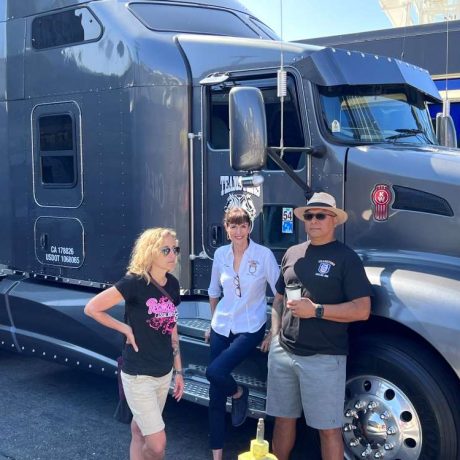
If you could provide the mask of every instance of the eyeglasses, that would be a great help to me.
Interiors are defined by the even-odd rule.
[[[233,278],[233,282],[235,287],[235,292],[238,297],[241,297],[241,289],[239,276],[238,274]]]
[[[312,213],[306,212],[308,213],[304,213],[304,218],[306,221],[310,221],[314,219],[312,218],[315,218],[320,221],[325,220],[327,216],[332,217],[337,217],[333,214],[321,213]]]
[[[160,248],[160,252],[165,256],[168,256],[170,253],[172,251],[174,255],[178,255],[180,252],[180,247],[176,246],[170,247],[165,246],[167,247],[164,247]]]

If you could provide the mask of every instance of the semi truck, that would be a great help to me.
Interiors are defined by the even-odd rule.
[[[253,239],[271,248],[279,261],[287,248],[307,238],[302,227],[292,213],[315,191],[331,192],[350,217],[336,235],[359,253],[374,291],[370,321],[349,325],[351,348],[344,405],[343,432],[347,458],[458,460],[460,456],[460,307],[460,203],[458,199],[460,151],[452,147],[454,137],[449,117],[439,117],[441,129],[436,138],[427,104],[440,102],[440,94],[426,70],[399,60],[365,53],[282,41],[237,1],[71,0],[37,0],[33,2],[0,1],[0,348],[114,377],[122,338],[84,315],[84,306],[94,294],[116,282],[125,272],[134,238],[147,227],[164,226],[176,228],[181,248],[180,267],[175,273],[181,284],[179,328],[185,376],[185,399],[207,405],[208,385],[205,374],[209,351],[203,335],[211,321],[207,293],[214,251],[226,242],[222,221],[224,208],[234,204],[244,205],[254,215]],[[235,378],[250,387],[250,413],[254,418],[265,414],[266,355],[257,349],[235,372]],[[119,319],[123,318],[123,304],[112,310]]]

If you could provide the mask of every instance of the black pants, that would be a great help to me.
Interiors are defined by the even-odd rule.
[[[207,367],[206,376],[210,383],[209,397],[210,395],[209,412],[210,438],[210,445],[211,449],[222,449],[224,444],[225,428],[226,404],[227,397],[236,393],[238,388],[237,384],[231,374],[234,368],[238,366],[262,341],[265,333],[265,323],[259,330],[253,333],[248,333],[232,334],[231,332],[228,338],[211,330],[210,342],[211,354],[209,367]]]

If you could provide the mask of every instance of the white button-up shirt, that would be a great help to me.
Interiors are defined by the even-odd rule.
[[[219,298],[223,292],[223,296],[217,305],[211,323],[213,330],[219,334],[229,337],[230,332],[235,334],[247,332],[253,333],[259,330],[266,321],[267,310],[266,293],[267,282],[269,284],[273,294],[277,293],[275,285],[279,275],[279,267],[271,250],[250,240],[248,248],[244,252],[237,274],[233,268],[234,256],[231,244],[220,247],[215,252],[210,285],[208,291],[209,296],[213,298]],[[236,275],[238,274],[241,298],[238,294]]]

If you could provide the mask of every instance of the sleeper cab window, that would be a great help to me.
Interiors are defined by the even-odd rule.
[[[31,34],[33,48],[39,50],[61,46],[67,46],[85,42],[98,40],[102,35],[102,27],[94,15],[89,9],[85,8],[76,8],[37,17],[33,20]]]
[[[42,184],[49,187],[65,187],[67,188],[75,186],[77,181],[77,169],[76,165],[77,153],[75,138],[75,124],[73,118],[70,114],[61,114],[57,115],[51,115],[41,116],[38,120],[40,169]]]

